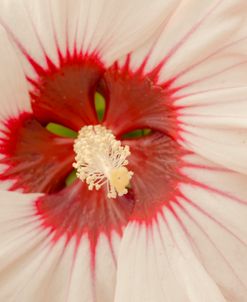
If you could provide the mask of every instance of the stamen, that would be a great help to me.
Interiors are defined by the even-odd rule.
[[[105,184],[108,192],[107,196],[110,198],[116,198],[117,196],[122,196],[128,192],[127,187],[134,172],[128,170],[125,166],[127,166],[128,162],[127,158],[130,154],[129,146],[121,146],[121,142],[117,140],[111,131],[100,125],[91,126],[84,126],[79,132],[79,134],[74,144],[74,150],[76,154],[73,167],[77,169],[77,177],[88,184],[88,189],[91,190],[94,188],[98,190]]]

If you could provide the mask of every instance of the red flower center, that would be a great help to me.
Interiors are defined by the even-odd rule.
[[[156,85],[152,74],[144,76],[141,70],[132,73],[127,63],[122,69],[116,64],[106,71],[97,57],[81,56],[76,55],[73,57],[61,58],[59,67],[54,66],[50,61],[46,70],[32,61],[33,66],[37,73],[37,79],[28,79],[33,86],[30,96],[33,110],[33,114],[22,113],[17,117],[9,119],[6,123],[5,137],[1,141],[1,152],[5,156],[0,162],[7,165],[6,170],[1,177],[1,181],[11,180],[12,184],[10,189],[14,190],[21,189],[27,192],[42,192],[46,194],[37,201],[37,213],[43,221],[43,225],[53,231],[55,240],[65,233],[70,238],[76,235],[79,239],[83,233],[87,232],[92,241],[92,247],[96,244],[99,233],[103,232],[109,235],[111,231],[121,232],[124,225],[130,220],[136,220],[147,223],[153,220],[164,204],[168,204],[172,197],[176,192],[176,186],[180,177],[179,170],[183,153],[176,140],[178,128],[175,111],[173,107],[172,93],[168,88]],[[128,168],[135,173],[131,181],[131,187],[126,195],[112,199],[107,197],[106,188],[102,187],[99,191],[89,191],[87,185],[78,179],[71,186],[65,187],[65,179],[72,169],[72,164],[74,160],[73,139],[56,136],[46,129],[47,123],[54,122],[79,132],[84,125],[94,125],[100,123],[98,119],[94,104],[94,96],[96,91],[100,91],[106,100],[106,108],[102,125],[111,131],[123,145],[129,145],[131,153]],[[132,130],[151,128],[151,133],[145,136],[126,139],[126,134]]]

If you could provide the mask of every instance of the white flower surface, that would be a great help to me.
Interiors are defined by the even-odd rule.
[[[168,1],[128,0],[1,0],[0,7],[0,204],[0,301],[11,302],[247,302],[247,14],[247,2],[243,0],[172,0]],[[72,185],[61,189],[56,181],[60,176],[63,180],[74,163],[71,138],[61,139],[46,133],[47,118],[54,122],[62,122],[76,132],[85,125],[96,124],[93,110],[85,109],[86,114],[68,107],[78,98],[76,94],[67,95],[67,90],[60,91],[63,82],[59,79],[55,86],[49,86],[63,67],[63,59],[68,57],[71,63],[65,73],[75,64],[76,73],[88,58],[96,58],[100,61],[99,89],[106,97],[107,105],[104,126],[112,130],[115,136],[130,148],[129,171],[134,171],[127,194],[115,199],[107,198],[104,189],[90,191],[79,180]],[[135,140],[122,138],[124,133],[141,128],[151,128],[152,134]],[[79,101],[84,97],[90,99],[94,87],[91,77],[85,94],[79,89]],[[68,83],[73,93],[87,75],[87,68],[82,78]],[[61,102],[62,109],[53,110],[58,98]],[[26,116],[34,118],[36,122],[21,122]],[[81,65],[70,58],[82,55]],[[48,89],[50,94],[38,95],[41,89]],[[82,108],[90,108],[91,101],[85,101]],[[40,99],[45,105],[37,109]]]

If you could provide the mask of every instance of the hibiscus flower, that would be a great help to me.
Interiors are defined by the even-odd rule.
[[[18,301],[29,302],[165,302],[245,302],[247,297],[247,244],[246,223],[247,213],[246,108],[247,34],[246,19],[247,3],[243,0],[232,1],[228,0],[113,1],[95,0],[2,0],[0,6],[0,62],[1,66],[0,151],[1,156],[0,193],[0,300],[8,302]],[[103,105],[100,113],[97,102],[100,97]]]

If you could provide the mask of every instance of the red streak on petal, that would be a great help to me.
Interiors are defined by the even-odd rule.
[[[74,156],[72,145],[73,141],[69,139],[58,137],[50,133],[37,122],[31,114],[27,113],[23,113],[17,118],[11,118],[5,122],[6,130],[2,130],[4,137],[0,139],[0,153],[4,155],[4,158],[0,160],[0,164],[5,164],[9,167],[0,175],[0,180],[13,180],[12,190],[22,189],[26,192],[52,192],[60,189],[64,184],[64,179],[72,169],[72,164]]]
[[[73,237],[75,237],[79,244],[81,237],[85,234],[87,234],[91,244],[92,254],[94,254],[99,235],[103,233],[107,236],[111,243],[111,236],[114,231],[120,235],[122,234],[122,229],[127,223],[133,209],[133,199],[130,193],[120,198],[110,199],[106,197],[105,189],[89,191],[86,184],[78,180],[74,184],[55,194],[43,196],[36,203],[37,209],[37,213],[42,221],[44,227],[49,228],[51,233],[53,234],[53,241],[55,242],[62,236],[66,235],[68,241]]]
[[[76,53],[72,56],[68,53],[65,59],[60,54],[60,61],[59,66],[55,66],[47,57],[47,68],[44,68],[29,57],[29,60],[37,74],[37,79],[32,79],[28,78],[29,82],[32,84],[33,88],[30,92],[33,111],[36,118],[43,124],[50,122],[55,122],[73,129],[77,131],[84,125],[97,123],[97,115],[94,106],[94,95],[96,87],[100,77],[104,71],[104,67],[96,55],[84,55]]]

